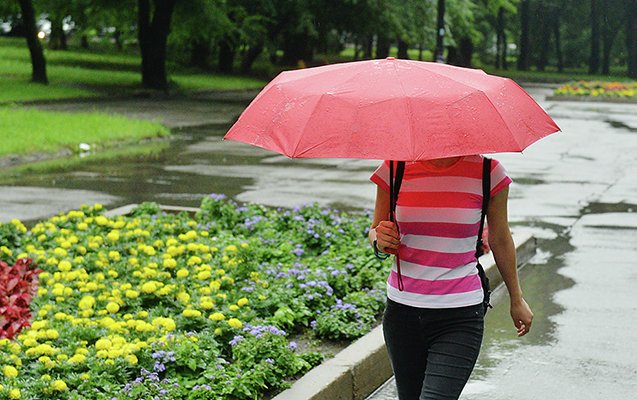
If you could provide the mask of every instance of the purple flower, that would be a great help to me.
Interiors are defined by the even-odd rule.
[[[240,342],[244,340],[244,337],[242,336],[236,335],[238,336],[234,336],[234,338],[228,343],[232,346],[233,346],[237,345]]]
[[[288,348],[292,350],[296,350],[298,347],[297,343],[293,341],[289,343]]]
[[[272,364],[274,363],[274,360],[270,358],[266,358],[264,361],[267,363]]]

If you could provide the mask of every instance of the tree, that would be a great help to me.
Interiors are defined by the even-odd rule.
[[[444,60],[444,46],[445,24],[445,12],[446,4],[445,0],[438,0],[437,5],[437,17],[436,46],[434,54],[434,60],[439,61]]]
[[[624,14],[621,5],[621,0],[601,0],[601,22],[602,54],[602,73],[608,75],[610,72],[610,64],[613,45],[618,32],[622,29],[622,15]]]
[[[166,90],[168,86],[166,74],[166,50],[172,15],[176,0],[138,0],[138,36],[142,61],[141,69],[142,75],[142,85],[147,88],[162,90]]]
[[[625,5],[626,25],[625,39],[627,50],[627,74],[629,77],[637,79],[637,0],[624,0]]]
[[[591,37],[591,42],[590,46],[591,51],[589,61],[589,68],[588,70],[589,74],[595,74],[599,71],[600,51],[600,19],[599,0],[590,0],[590,15]]]
[[[46,62],[41,45],[38,38],[38,32],[35,19],[35,11],[31,0],[19,0],[22,18],[26,28],[26,39],[30,54],[32,66],[32,81],[39,83],[48,84],[48,81],[46,69]]]
[[[530,0],[521,0],[520,5],[520,36],[517,64],[517,69],[523,71],[529,70],[530,64],[530,38],[529,34],[530,24]]]

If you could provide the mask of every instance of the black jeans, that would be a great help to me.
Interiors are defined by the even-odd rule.
[[[400,304],[388,299],[383,319],[383,327],[386,346],[390,357],[400,400],[443,400],[458,399],[472,371],[479,353],[482,340],[484,327],[483,323],[484,313],[482,304],[467,307],[440,309],[423,309]]]

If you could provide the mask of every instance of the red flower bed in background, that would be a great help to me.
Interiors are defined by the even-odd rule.
[[[0,338],[7,338],[12,339],[23,327],[30,326],[31,314],[29,306],[32,299],[36,292],[39,283],[38,278],[38,274],[43,271],[38,269],[30,258],[24,258],[16,261],[13,266],[9,266],[6,262],[0,261]]]

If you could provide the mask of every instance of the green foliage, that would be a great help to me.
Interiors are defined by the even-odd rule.
[[[83,393],[86,399],[129,399],[150,398],[163,394],[170,399],[219,399],[238,400],[259,398],[288,386],[289,382],[323,360],[318,340],[350,340],[366,334],[378,320],[384,304],[384,284],[387,266],[375,259],[365,238],[371,217],[365,213],[344,213],[311,205],[290,210],[276,209],[254,204],[238,205],[217,194],[202,200],[201,211],[192,219],[187,213],[164,214],[155,203],[142,203],[129,216],[105,217],[102,206],[87,207],[45,220],[28,230],[16,220],[0,230],[11,246],[0,248],[5,257],[32,257],[41,269],[39,290],[31,303],[33,326],[22,331],[15,341],[0,340],[0,356],[19,370],[17,378],[0,377],[3,393],[19,389],[23,398],[74,398],[72,393]],[[301,350],[291,338],[297,338],[305,344]]]

